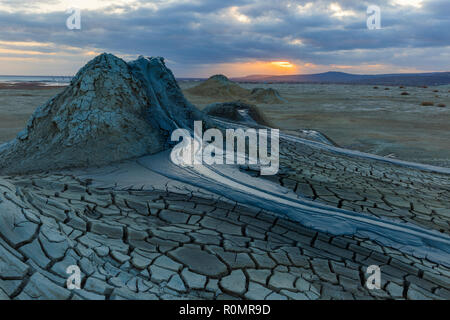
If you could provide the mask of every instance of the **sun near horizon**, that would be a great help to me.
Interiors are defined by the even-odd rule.
[[[295,66],[288,61],[274,61],[272,62],[271,63],[271,64],[277,66],[277,67],[286,68],[292,68]]]
[[[242,77],[252,75],[276,75],[274,76],[283,75],[292,75],[300,73],[300,67],[296,64],[287,60],[274,60],[272,61],[257,61],[243,62],[227,63],[209,66],[208,67],[205,74],[226,74],[232,77]]]

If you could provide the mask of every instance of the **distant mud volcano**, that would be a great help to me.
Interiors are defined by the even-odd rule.
[[[235,101],[233,102],[220,103],[216,103],[206,106],[203,110],[206,114],[211,116],[223,118],[229,120],[245,123],[251,125],[257,124],[265,126],[270,126],[268,122],[261,111],[254,105],[248,104],[241,101]]]
[[[251,91],[251,99],[255,101],[260,103],[271,104],[278,104],[283,103],[286,101],[280,95],[278,91],[272,88],[265,89],[263,88],[256,88]]]
[[[244,97],[248,96],[249,92],[245,89],[241,87],[237,84],[229,80],[226,76],[222,75],[214,75],[207,80],[196,86],[187,90],[188,93],[200,96],[217,98],[222,99],[233,99],[237,97]]]
[[[0,146],[0,174],[17,174],[73,167],[103,165],[113,162],[158,152],[169,147],[168,140],[172,131],[179,127],[186,128],[192,127],[193,121],[203,119],[202,113],[185,99],[171,71],[165,66],[163,58],[157,57],[148,58],[140,57],[136,60],[128,63],[110,54],[102,54],[91,61],[79,71],[67,88],[35,111],[24,130],[12,141]]]
[[[194,87],[186,90],[187,93],[194,95],[222,100],[243,100],[251,102],[271,104],[280,104],[286,101],[282,98],[277,90],[270,88],[266,89],[262,88],[257,88],[250,90],[243,88],[223,75],[216,75],[209,78],[209,79]]]

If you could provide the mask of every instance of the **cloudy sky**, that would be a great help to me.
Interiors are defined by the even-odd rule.
[[[140,55],[165,57],[168,65],[178,77],[202,77],[217,73],[223,73],[229,76],[240,76],[254,74],[307,74],[332,70],[354,73],[370,73],[450,71],[450,0],[331,0],[310,1],[306,0],[120,0],[115,1],[99,0],[0,0],[0,75],[72,75],[85,63],[101,52],[111,52],[127,60],[135,58]],[[369,30],[366,25],[368,5],[378,5],[381,13],[381,29]],[[81,13],[81,30],[69,30],[65,24],[70,14],[66,11],[72,7],[79,8]]]

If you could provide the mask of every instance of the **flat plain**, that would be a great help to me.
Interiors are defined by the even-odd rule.
[[[257,104],[259,108],[275,127],[288,132],[303,129],[313,129],[322,132],[342,147],[385,156],[389,155],[404,160],[443,166],[450,166],[450,149],[447,144],[450,139],[450,86],[420,87],[394,87],[358,85],[302,84],[249,84],[239,84],[248,89],[259,87],[276,89],[287,102],[280,104]],[[225,102],[186,93],[187,98],[200,109],[212,102]],[[181,82],[180,86],[185,90],[197,84],[196,82]],[[432,102],[434,106],[421,106],[422,102]],[[446,107],[439,107],[442,103]]]

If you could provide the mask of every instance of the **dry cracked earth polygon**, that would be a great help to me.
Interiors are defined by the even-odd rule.
[[[248,207],[201,189],[157,186],[143,190],[137,186],[124,188],[98,188],[89,180],[67,173],[45,173],[26,176],[4,177],[0,180],[0,299],[306,299],[450,299],[450,268],[355,236],[335,236],[315,231],[261,209]],[[279,176],[268,178],[300,194],[333,206],[380,217],[388,217],[416,224],[449,234],[449,176],[310,149],[285,142],[281,146],[283,171]],[[381,289],[369,290],[365,285],[368,275],[365,270],[370,264],[381,267]],[[67,269],[71,265],[79,266],[82,273],[81,290],[66,289]]]

